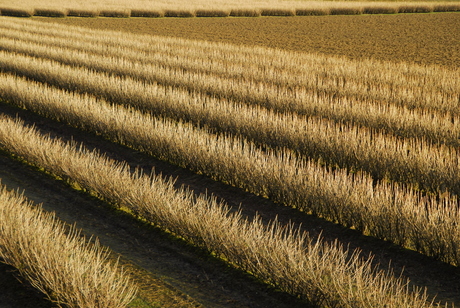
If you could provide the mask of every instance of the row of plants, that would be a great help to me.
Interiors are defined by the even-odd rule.
[[[163,8],[161,7],[146,9],[133,8],[97,9],[74,8],[44,7],[35,8],[31,7],[0,7],[0,15],[18,17],[31,17],[36,16],[60,18],[71,17],[111,17],[120,18],[139,17],[150,18],[173,17],[189,18],[194,17],[250,17],[273,16],[308,16],[341,15],[382,14],[413,13],[454,12],[460,11],[460,5],[451,2],[445,3],[432,3],[426,2],[382,4],[369,2],[365,4],[361,3],[344,5],[345,4],[320,4],[318,2],[308,6],[298,4],[293,7],[276,5],[272,6],[262,6],[251,6],[244,8],[194,8],[190,5],[180,8]]]
[[[362,172],[353,174],[344,169],[332,170],[323,167],[312,161],[297,157],[293,152],[286,149],[270,150],[261,150],[252,142],[225,134],[213,134],[204,129],[199,129],[188,124],[144,114],[134,108],[113,105],[86,94],[81,95],[9,75],[1,74],[0,98],[6,101],[42,115],[103,136],[111,140],[131,147],[161,159],[268,198],[272,200],[359,230],[365,234],[371,235],[417,251],[457,266],[460,262],[458,253],[459,249],[458,201],[455,197],[443,196],[424,196],[418,192],[400,185],[382,182],[375,184],[373,178]]]
[[[456,125],[430,130],[420,137],[403,139],[371,129],[346,123],[339,123],[318,117],[307,117],[293,113],[278,113],[259,106],[249,106],[222,98],[213,98],[201,93],[190,93],[186,90],[151,84],[129,78],[94,72],[87,69],[64,65],[44,59],[38,59],[7,52],[1,52],[2,70],[12,72],[71,91],[87,93],[103,98],[115,103],[128,105],[155,114],[206,126],[214,131],[235,134],[251,140],[262,146],[267,145],[271,147],[287,147],[304,157],[320,159],[328,165],[367,171],[376,179],[389,179],[416,185],[418,189],[435,192],[447,190],[455,194],[459,193],[460,181],[456,148],[443,145],[430,144],[425,137],[428,132],[432,132],[432,138],[441,139],[446,134],[451,133],[451,140],[458,141]],[[422,122],[411,119],[411,123],[425,123],[429,126],[437,122],[428,120]],[[442,123],[452,123],[448,120]],[[441,130],[439,134],[433,132]]]
[[[457,84],[453,81],[443,82],[443,78],[455,76],[455,72],[410,66],[391,81],[391,65],[373,75],[367,66],[351,63],[342,75],[339,69],[325,70],[335,62],[313,57],[309,65],[316,68],[310,71],[317,85],[336,86],[331,90],[322,92],[327,99],[320,102],[326,107],[328,101],[337,104],[327,113],[325,109],[305,115],[295,110],[279,110],[269,105],[275,96],[262,96],[265,89],[275,89],[282,99],[308,90],[308,86],[299,81],[306,75],[264,79],[264,64],[273,61],[278,76],[287,76],[295,70],[279,69],[284,60],[269,49],[255,48],[253,53],[259,55],[262,62],[252,61],[257,73],[246,73],[243,56],[230,56],[231,46],[192,42],[190,55],[186,52],[188,40],[167,39],[163,42],[141,44],[142,36],[123,41],[120,35],[89,30],[76,29],[75,43],[67,44],[60,38],[73,29],[68,28],[60,32],[54,26],[30,27],[38,23],[31,21],[19,21],[2,39],[1,65],[2,69],[41,82],[35,82],[8,74],[1,74],[0,99],[48,117],[97,134],[170,162],[284,204],[395,243],[457,266],[460,261],[458,254],[458,200],[447,193],[437,195],[438,191],[456,193],[458,161],[456,149],[446,145],[438,134],[432,138],[433,145],[425,139],[426,128],[418,138],[398,137],[363,123],[358,126],[353,113],[349,120],[341,121],[340,104],[347,100],[352,102],[348,110],[373,104],[396,112],[382,121],[397,119],[402,110],[412,108],[414,117],[397,121],[403,125],[423,128],[414,122],[420,119],[451,135],[457,124],[456,114],[443,113],[447,110],[424,105],[419,96],[427,91],[429,100],[454,104]],[[397,94],[389,101],[352,94],[365,84],[365,74],[371,75],[367,85],[382,97],[390,88],[399,93],[409,92],[406,96]],[[413,188],[374,179],[388,179],[417,184]],[[335,298],[327,303],[318,299],[317,305],[342,306]],[[219,86],[205,88],[214,79],[219,79]],[[148,52],[148,44],[153,44],[160,52]],[[279,287],[282,283],[272,281],[272,277],[261,278]],[[58,34],[55,38],[49,38],[45,29]],[[312,303],[311,294],[299,296]],[[292,286],[281,288],[297,295]],[[219,62],[205,60],[217,54]],[[441,78],[432,86],[427,86],[436,76]],[[139,48],[128,51],[135,42],[139,42]],[[407,96],[418,106],[407,105]],[[213,73],[220,62],[225,68]],[[98,34],[104,44],[97,48]],[[189,58],[194,59],[193,65],[184,64]],[[180,51],[175,62],[173,55],[176,49]],[[349,79],[353,70],[360,76]],[[237,64],[225,66],[237,57]],[[243,48],[243,53],[250,54],[251,48]],[[286,87],[281,86],[283,78],[288,81]],[[250,100],[260,94],[260,101]],[[427,196],[419,190],[430,190]],[[40,37],[32,38],[35,32],[40,33]],[[249,93],[249,101],[241,93]],[[22,41],[21,31],[27,33]],[[169,55],[164,62],[161,55]],[[246,270],[253,271],[242,265],[237,265]],[[199,55],[193,58],[194,49]],[[339,99],[333,98],[334,90]],[[403,79],[409,86],[403,87]],[[379,81],[383,90],[379,92]],[[360,170],[371,171],[371,175]]]
[[[166,62],[163,54],[153,57],[140,52],[133,56],[126,56],[125,50],[111,53],[101,44],[91,43],[97,50],[98,57],[88,58],[88,53],[94,54],[95,50],[86,44],[72,43],[64,48],[57,43],[43,42],[47,39],[31,33],[29,37],[18,30],[16,34],[2,33],[6,37],[1,48],[11,51],[25,53],[32,56],[53,59],[72,66],[84,66],[90,69],[96,69],[110,74],[114,73],[123,76],[131,76],[135,79],[161,83],[167,86],[179,86],[195,92],[210,94],[232,101],[261,106],[281,112],[293,112],[308,116],[318,116],[338,122],[345,122],[380,130],[404,137],[422,137],[428,140],[453,146],[459,146],[460,120],[459,115],[455,114],[392,104],[382,99],[376,100],[363,97],[369,93],[363,87],[357,88],[350,94],[348,89],[342,93],[330,84],[341,83],[332,79],[328,85],[323,79],[320,86],[316,77],[317,83],[306,88],[299,84],[294,84],[286,80],[277,82],[254,80],[254,76],[245,76],[242,72],[238,78],[232,78],[215,75],[211,68],[206,72],[181,66],[177,63],[189,63],[187,59],[179,59],[175,56],[174,64]],[[288,76],[299,81],[300,77],[294,78],[286,73],[282,76]],[[425,87],[419,87],[428,96]],[[23,42],[34,41],[29,45]],[[116,62],[125,60],[121,65]],[[78,53],[74,50],[78,44]],[[356,93],[367,93],[363,95],[356,95]],[[143,59],[150,59],[148,64]],[[130,49],[129,54],[135,53]],[[270,71],[263,74],[270,75]],[[138,65],[143,67],[140,71]],[[99,65],[93,65],[97,61]]]
[[[0,257],[3,262],[12,266],[36,288],[42,292],[54,303],[60,307],[79,308],[83,307],[106,308],[123,308],[132,301],[137,290],[130,278],[119,268],[118,264],[109,261],[109,252],[96,241],[92,243],[85,240],[74,226],[70,227],[61,222],[51,213],[46,212],[17,192],[7,190],[5,186],[0,184]],[[8,125],[14,122],[1,116],[1,125]],[[2,136],[5,130],[0,129]]]
[[[0,119],[0,145],[2,149],[21,159],[71,183],[76,183],[85,190],[129,212],[221,257],[231,264],[244,270],[280,289],[319,307],[375,307],[383,305],[387,307],[435,307],[433,303],[427,301],[427,296],[419,290],[412,291],[404,279],[394,277],[391,273],[377,270],[371,264],[371,260],[363,260],[357,251],[350,252],[337,243],[327,243],[310,238],[293,225],[282,225],[274,221],[265,226],[257,216],[252,222],[242,218],[240,212],[230,212],[227,206],[208,196],[196,196],[186,189],[175,189],[172,181],[153,174],[145,175],[139,170],[132,172],[127,164],[109,159],[97,153],[85,149],[83,145],[64,143],[60,139],[47,137],[18,121],[2,115]],[[31,227],[33,239],[37,233],[45,234],[48,241],[50,233]],[[11,257],[23,262],[24,258],[14,250]],[[78,276],[71,273],[64,282],[78,280]],[[74,249],[61,249],[72,252],[70,259],[74,258]],[[116,289],[108,289],[109,293],[121,293]],[[82,304],[77,307],[101,307]],[[20,225],[29,225],[27,221],[21,220]],[[66,265],[73,263],[67,260]]]
[[[352,61],[347,59],[300,53],[296,53],[259,47],[247,47],[163,37],[136,35],[127,39],[122,33],[102,31],[28,21],[6,19],[2,25],[2,35],[8,38],[44,45],[51,48],[56,47],[98,55],[104,55],[108,58],[123,58],[125,65],[138,63],[144,66],[152,65],[152,69],[170,68],[174,71],[190,72],[188,79],[195,80],[209,76],[220,79],[218,81],[206,80],[210,84],[221,83],[228,79],[234,83],[240,79],[250,84],[263,84],[269,89],[274,86],[281,93],[289,92],[285,88],[295,90],[307,90],[314,94],[333,95],[355,100],[360,99],[368,100],[372,104],[378,103],[404,106],[410,109],[435,110],[456,114],[458,110],[459,72],[434,66],[428,67],[402,63],[397,64],[372,60]],[[222,88],[217,94],[228,96],[238,92],[231,83],[203,89],[208,92],[216,88]],[[136,70],[131,74],[138,74],[134,77],[149,80],[155,77],[147,72],[140,73]],[[239,99],[244,101],[251,93],[242,93]],[[200,89],[198,81],[195,86],[191,83],[190,87],[196,91]],[[67,54],[58,61],[72,61]],[[187,83],[182,81],[176,85],[187,87]],[[37,56],[46,56],[43,51],[37,51]],[[117,69],[108,69],[116,73]],[[199,78],[193,78],[196,72]],[[258,92],[257,87],[251,91]]]

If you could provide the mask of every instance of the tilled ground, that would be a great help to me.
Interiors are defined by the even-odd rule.
[[[128,32],[161,35],[249,45],[265,46],[290,50],[346,56],[353,59],[372,58],[399,62],[403,61],[424,64],[437,64],[449,67],[460,67],[460,13],[432,13],[424,14],[371,15],[290,17],[228,18],[115,18],[67,18],[63,19],[41,18],[45,21],[101,29],[119,30]]]

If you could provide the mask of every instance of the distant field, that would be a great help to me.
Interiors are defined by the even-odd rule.
[[[372,6],[373,4],[393,6],[403,4],[419,4],[428,5],[445,3],[448,4],[454,4],[458,1],[417,0],[387,1],[354,1],[344,0],[340,1],[306,0],[258,0],[254,1],[232,0],[228,1],[216,0],[198,0],[193,1],[183,0],[161,0],[157,1],[147,0],[132,0],[128,1],[118,0],[103,0],[97,1],[79,0],[66,3],[62,1],[52,0],[46,0],[38,2],[33,0],[16,0],[13,5],[10,0],[0,0],[0,6],[31,7],[37,7],[44,8],[48,7],[61,8],[101,9],[155,9],[159,8],[166,9],[200,9],[204,8],[223,9],[248,8],[290,8],[313,7],[327,7],[350,6],[362,5],[365,6]]]
[[[41,246],[29,240],[40,233],[36,226],[24,237],[30,248],[16,247],[17,240],[4,230],[20,234],[33,224],[19,220],[26,214],[18,199],[16,220],[8,220],[11,191],[24,189],[35,203],[44,203],[44,210],[99,240],[110,258],[122,258],[111,272],[124,272],[137,287],[124,292],[125,283],[104,293],[109,300],[121,298],[121,304],[109,304],[97,298],[99,304],[68,304],[80,290],[106,290],[98,285],[69,289],[70,282],[94,276],[78,270],[61,277],[63,304],[72,307],[114,308],[181,307],[274,307],[433,308],[460,305],[458,270],[460,266],[460,137],[460,12],[417,14],[360,14],[365,11],[342,10],[348,2],[314,2],[344,7],[327,7],[328,16],[260,16],[253,18],[198,18],[199,7],[187,6],[174,12],[191,18],[110,18],[144,3],[146,8],[152,3],[135,0],[120,8],[117,0],[96,3],[115,10],[95,15],[102,18],[56,18],[38,17],[36,7],[30,18],[0,17],[0,181],[5,184],[3,205],[0,184],[0,262],[9,261],[27,281],[47,271],[40,269],[22,273],[29,250]],[[58,247],[53,239],[47,246],[55,250],[59,264],[73,264],[75,249]],[[6,291],[0,293],[0,307],[25,307]],[[61,286],[52,284],[39,289],[55,301]],[[249,3],[262,15],[261,5],[295,3],[274,0]],[[51,0],[41,12],[59,15]],[[289,6],[282,10],[265,10],[272,15],[292,12]],[[41,259],[29,263],[49,264],[46,252]],[[9,281],[0,267],[0,285]],[[84,250],[79,259],[88,260],[92,253]],[[136,288],[139,294],[128,304]],[[82,0],[78,5],[97,5]],[[48,239],[50,231],[40,232]]]
[[[248,45],[275,47],[293,51],[312,52],[345,56],[355,59],[370,57],[383,60],[413,62],[421,64],[437,64],[449,67],[460,67],[460,14],[455,12],[435,14],[364,15],[360,16],[332,16],[245,18],[167,19],[112,19],[108,18],[86,19],[75,18],[57,19],[40,19],[47,22],[58,22],[63,24],[81,26],[99,29],[115,29],[140,34],[151,34]]]
[[[40,1],[39,5],[36,1],[26,0],[15,1],[14,4],[6,0],[0,0],[0,14],[6,16],[16,16],[25,17],[36,16],[59,17],[73,16],[84,17],[205,17],[227,17],[232,16],[236,17],[281,16],[330,15],[388,14],[405,13],[423,13],[460,11],[460,4],[456,1],[285,1],[279,0],[245,1],[236,0],[228,1],[217,0],[209,1],[186,1],[182,0],[168,1],[155,1],[135,0],[131,1],[107,0],[93,2],[85,0],[79,1],[73,1],[69,4],[61,1],[52,0]]]

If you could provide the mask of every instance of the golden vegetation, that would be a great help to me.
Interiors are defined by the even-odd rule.
[[[257,72],[257,67],[263,67],[262,62],[242,73],[241,65],[218,62],[209,64],[186,56],[182,59],[175,57],[168,57],[161,53],[151,60],[143,60],[147,48],[136,53],[125,48],[141,48],[142,41],[118,48],[102,47],[92,42],[67,43],[67,39],[38,37],[36,30],[29,36],[20,31],[12,34],[14,40],[22,37],[21,41],[3,39],[3,49],[56,60],[77,67],[83,65],[90,69],[161,84],[165,87],[147,86],[141,81],[112,78],[80,69],[8,54],[3,57],[3,69],[71,90],[90,93],[117,102],[135,104],[145,109],[153,108],[165,115],[205,124],[215,129],[237,133],[258,143],[278,147],[289,147],[304,156],[319,158],[331,165],[365,170],[380,179],[387,178],[410,183],[431,191],[449,189],[456,194],[460,179],[456,177],[456,153],[453,147],[458,146],[459,127],[458,110],[457,78],[455,73],[440,69],[419,79],[410,75],[419,73],[415,70],[406,76],[396,74],[377,77],[371,85],[365,77],[365,68],[359,68],[364,76],[352,75],[358,68],[347,65],[346,60],[322,65],[323,71],[305,70],[298,73],[288,67],[281,69],[281,65],[289,62],[288,54],[272,76],[263,81],[263,76],[268,72]],[[345,73],[336,76],[329,68],[336,63]],[[206,95],[187,93],[195,91],[219,97],[215,99]],[[149,103],[157,102],[161,107],[148,107]],[[225,77],[239,74],[241,79]],[[396,66],[395,70],[400,71],[405,66]],[[186,90],[170,89],[172,85]],[[255,122],[254,117],[262,120],[262,124]],[[26,44],[26,39],[38,42]],[[222,77],[214,74],[220,69]],[[303,115],[313,117],[305,121]],[[12,32],[3,32],[6,37]],[[325,61],[319,57],[316,62]]]
[[[336,15],[381,14],[408,13],[422,13],[450,11],[460,11],[460,5],[452,2],[432,1],[397,1],[393,2],[377,1],[301,1],[269,0],[246,2],[237,0],[229,1],[160,1],[151,2],[139,1],[100,1],[96,4],[91,2],[83,2],[66,5],[54,0],[42,1],[39,8],[34,7],[36,3],[29,0],[19,0],[13,5],[8,1],[0,0],[0,14],[7,16],[16,16],[27,17],[34,16],[65,17],[68,12],[87,11],[94,12],[95,16],[108,17],[215,17],[242,16],[246,17],[269,16],[324,15],[328,14]],[[93,17],[93,14],[69,14],[69,16]]]
[[[86,307],[103,308],[124,308],[134,297],[136,290],[129,278],[118,268],[117,264],[111,264],[108,260],[108,252],[97,243],[88,243],[80,236],[80,232],[73,227],[69,228],[55,218],[53,213],[45,212],[17,193],[7,191],[5,187],[0,186],[0,256],[3,262],[13,266],[36,288],[43,292],[50,300],[60,306],[76,308]]]
[[[318,240],[314,241],[291,225],[283,226],[274,221],[266,227],[257,217],[252,221],[243,220],[238,213],[230,213],[225,205],[218,203],[215,199],[204,196],[195,197],[190,191],[173,189],[173,181],[165,181],[154,175],[148,176],[139,172],[131,173],[128,166],[110,160],[76,145],[65,144],[61,140],[42,136],[33,129],[6,117],[0,117],[0,144],[2,148],[51,173],[72,182],[76,182],[82,187],[150,222],[154,223],[194,244],[204,248],[284,291],[288,292],[318,306],[331,307],[351,306],[356,307],[375,307],[384,303],[388,307],[435,307],[427,301],[426,295],[417,291],[411,292],[406,281],[394,277],[388,273],[374,269],[369,261],[363,261],[358,252],[350,253],[337,243],[327,244]],[[106,290],[117,294],[117,290]]]
[[[102,135],[109,139],[281,203],[328,219],[458,266],[460,233],[457,195],[460,181],[458,169],[457,140],[458,132],[459,72],[438,67],[387,63],[368,60],[363,62],[276,50],[157,37],[131,35],[128,40],[125,34],[59,26],[27,20],[3,19],[0,45],[1,53],[0,96],[2,100],[62,122]],[[152,212],[141,204],[155,204],[162,198],[146,196],[147,191],[162,196],[169,186],[153,187],[157,180],[140,174],[130,175],[126,166],[115,164],[86,151],[73,148],[64,154],[62,150],[29,130],[6,119],[5,128],[14,127],[19,132],[5,131],[0,142],[4,148],[58,176],[68,179],[112,202],[156,223],[197,245],[204,247],[275,286],[317,304],[362,306],[385,302],[396,307],[413,307],[419,305],[405,287],[398,293],[403,283],[394,281],[388,274],[378,273],[354,255],[347,262],[342,247],[312,242],[291,227],[281,227],[276,223],[264,228],[259,220],[244,223],[238,214],[229,214],[226,207],[206,198],[194,200],[187,191],[171,192],[171,198]],[[158,211],[184,201],[184,209],[159,216]],[[24,145],[26,135],[45,147],[34,154],[38,146]],[[346,271],[361,273],[340,285]],[[77,164],[75,156],[90,157],[86,167]],[[51,154],[43,154],[46,149],[63,157],[55,161]],[[311,268],[312,264],[329,264],[329,268]],[[303,246],[314,252],[313,257],[304,254]],[[97,166],[102,174],[95,176],[91,166]],[[206,227],[197,224],[206,216]],[[226,235],[221,230],[233,230]]]
[[[282,150],[265,152],[256,148],[253,144],[233,137],[217,136],[202,130],[196,130],[192,126],[163,119],[157,119],[133,110],[102,103],[87,95],[70,94],[60,90],[6,75],[1,75],[3,87],[1,95],[3,99],[46,116],[101,134],[108,138],[146,152],[160,158],[272,199],[283,204],[301,209],[358,229],[368,234],[392,241],[406,247],[416,249],[446,262],[458,265],[457,252],[459,246],[457,224],[456,198],[445,197],[439,203],[436,197],[427,198],[414,191],[395,185],[381,183],[373,188],[373,178],[365,174],[349,175],[346,170],[329,171],[313,162],[297,158],[290,151]],[[427,209],[425,215],[419,214]],[[440,214],[443,220],[439,221]]]

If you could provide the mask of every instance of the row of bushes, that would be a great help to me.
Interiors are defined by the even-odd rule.
[[[113,105],[89,95],[81,95],[9,75],[0,74],[0,99],[39,114],[90,132],[99,134],[112,141],[123,144],[163,160],[278,202],[361,231],[368,235],[391,241],[396,244],[419,251],[456,266],[460,265],[458,216],[458,200],[447,195],[428,197],[406,187],[382,182],[376,184],[366,173],[349,174],[346,170],[331,170],[320,166],[313,161],[298,158],[290,150],[263,151],[250,142],[230,136],[214,135],[203,129],[197,129],[188,124],[150,116],[132,108]]]
[[[118,18],[141,17],[153,18],[166,17],[238,17],[282,16],[309,16],[332,15],[385,14],[412,13],[451,12],[455,12],[460,11],[460,4],[443,4],[441,5],[408,5],[352,7],[318,7],[293,9],[285,8],[247,9],[233,9],[229,10],[211,9],[199,9],[195,10],[191,9],[131,9],[92,10],[82,9],[54,9],[40,8],[36,9],[16,8],[0,8],[0,15],[6,16],[23,17],[41,16],[48,17],[114,17]]]
[[[93,244],[85,240],[75,226],[69,227],[55,218],[54,213],[47,213],[24,197],[0,184],[0,260],[16,268],[21,275],[60,307],[77,308],[85,307],[100,308],[123,308],[133,299],[136,289],[127,274],[120,270],[117,264],[108,261],[109,252],[97,242]]]
[[[427,308],[437,306],[432,302],[427,301],[427,294],[417,289],[412,293],[407,280],[394,277],[390,272],[380,271],[371,265],[371,260],[363,260],[358,251],[350,252],[337,242],[331,243],[310,239],[308,235],[292,225],[282,225],[275,221],[265,226],[258,217],[251,221],[244,219],[238,212],[230,213],[228,207],[215,199],[204,195],[196,196],[186,189],[175,189],[171,180],[163,180],[162,176],[145,175],[140,172],[132,173],[126,164],[111,160],[95,152],[91,152],[80,146],[67,144],[58,139],[40,135],[36,130],[8,117],[0,117],[0,147],[24,160],[72,183],[77,183],[84,189],[182,238],[191,243],[209,251],[281,290],[296,296],[317,307],[350,307]],[[111,308],[116,306],[83,305],[79,307],[104,307]]]
[[[300,116],[278,113],[265,110],[272,103],[268,96],[269,88],[265,88],[258,107],[247,107],[224,97],[219,99],[210,98],[205,95],[189,94],[187,90],[171,89],[167,86],[183,86],[177,84],[180,79],[186,82],[189,91],[212,92],[219,86],[212,87],[212,83],[219,79],[215,76],[196,75],[183,75],[175,70],[161,75],[162,67],[143,65],[125,60],[117,60],[93,54],[89,58],[85,53],[34,44],[27,47],[22,41],[15,46],[8,47],[8,39],[4,39],[0,44],[1,48],[63,62],[72,66],[60,65],[54,62],[12,54],[3,53],[0,62],[3,70],[8,71],[73,91],[86,92],[119,103],[133,104],[168,117],[182,118],[184,120],[207,125],[212,128],[242,135],[246,138],[272,146],[288,147],[297,151],[302,155],[319,159],[331,166],[338,166],[351,169],[360,169],[370,173],[377,179],[387,178],[416,185],[420,188],[434,192],[447,189],[453,193],[460,194],[458,186],[460,179],[457,174],[457,154],[454,148],[431,144],[423,140],[431,134],[434,139],[443,139],[448,131],[454,132],[451,139],[458,135],[459,130],[449,120],[454,120],[458,123],[457,117],[451,116],[447,118],[435,113],[428,113],[423,117],[408,117],[407,113],[395,112],[394,117],[382,117],[382,124],[369,129],[347,124],[337,123],[319,118],[312,118],[306,121]],[[241,89],[241,99],[256,96],[261,86],[251,87],[233,80],[223,80],[232,86],[226,93],[237,94]],[[400,117],[401,124],[396,130],[415,138],[400,139],[390,134],[381,133],[375,129],[384,124],[390,124]],[[130,76],[141,81],[133,80],[129,78],[114,78],[81,69],[82,66],[94,70],[122,76]],[[152,73],[156,75],[154,81],[167,85],[166,87],[145,85],[142,80],[148,80]],[[352,103],[349,113],[357,118],[357,112],[352,111],[354,107],[366,108],[367,101]],[[303,97],[304,107],[319,109],[324,114],[324,110],[309,102],[307,96]],[[339,119],[341,114],[338,106],[328,113],[335,113]],[[290,96],[280,96],[278,101],[290,102]],[[211,86],[204,91],[199,90],[200,85]],[[436,121],[440,122],[439,129],[435,128]],[[290,110],[272,108],[285,112]],[[427,125],[416,126],[419,122]],[[176,84],[168,84],[169,80]]]
[[[138,62],[143,66],[153,65],[185,72],[199,74],[199,80],[210,74],[218,80],[225,78],[235,82],[242,80],[249,88],[255,83],[264,83],[282,88],[288,88],[292,91],[302,89],[312,91],[311,94],[317,94],[377,101],[414,109],[426,109],[459,114],[458,106],[460,83],[460,73],[432,66],[428,67],[402,63],[397,64],[367,59],[354,61],[344,58],[305,53],[296,53],[278,49],[189,40],[163,36],[136,35],[126,39],[125,33],[107,30],[103,36],[100,30],[67,26],[51,23],[42,23],[29,19],[3,19],[0,25],[3,29],[2,35],[16,40],[43,45],[50,49],[62,48],[126,59],[130,62]],[[209,93],[211,87],[195,89]],[[247,94],[235,98],[243,101],[247,98]],[[212,92],[221,97],[223,93]],[[174,86],[187,86],[182,83]]]

